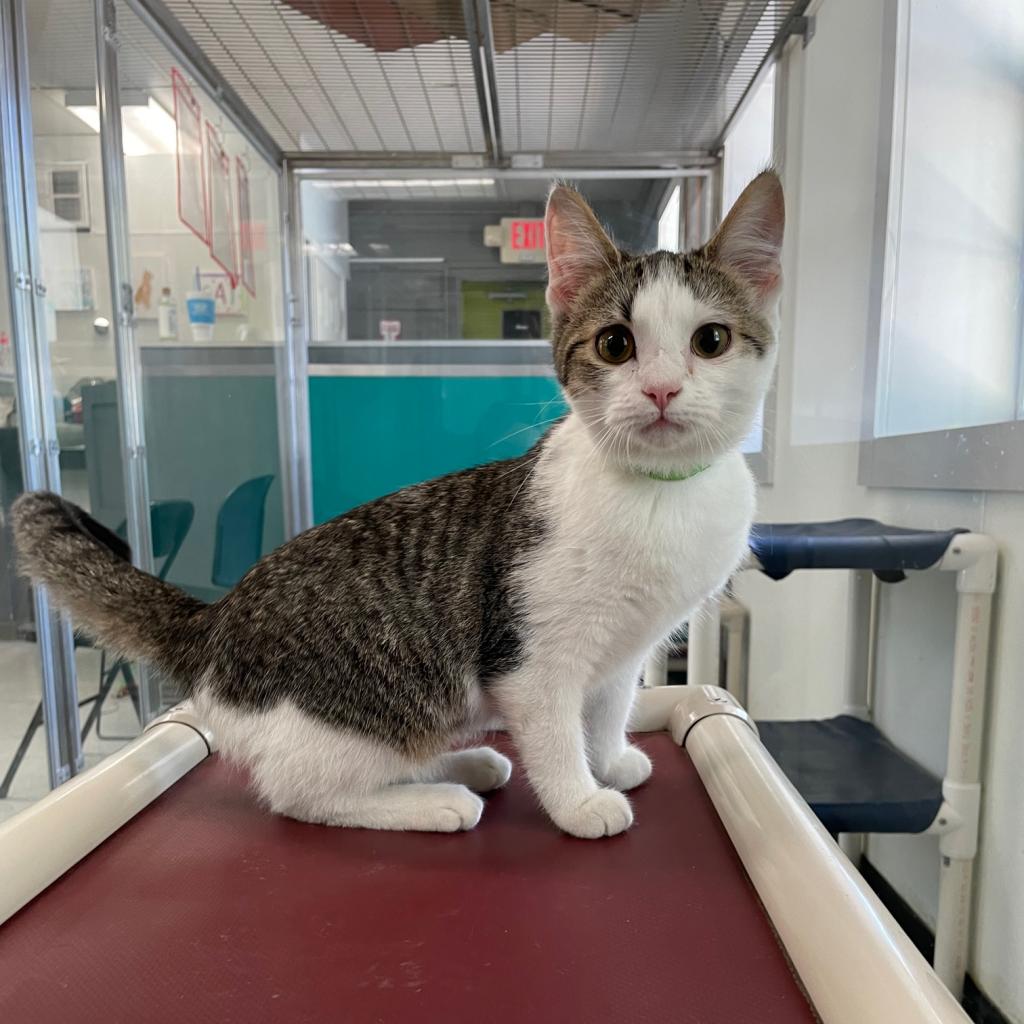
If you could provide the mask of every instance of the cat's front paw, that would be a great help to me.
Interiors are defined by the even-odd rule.
[[[633,812],[628,800],[619,792],[613,789],[600,789],[594,793],[573,809],[553,816],[555,822],[563,831],[580,838],[597,838],[616,835],[628,829],[633,824]]]
[[[598,772],[599,779],[607,785],[621,791],[629,791],[644,783],[651,775],[653,766],[649,757],[637,747],[628,746],[619,757]]]

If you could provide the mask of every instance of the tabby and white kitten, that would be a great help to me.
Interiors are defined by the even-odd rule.
[[[546,215],[554,364],[571,410],[528,454],[409,487],[313,528],[267,556],[223,599],[209,606],[129,566],[112,535],[78,508],[49,493],[25,494],[14,507],[14,525],[24,568],[98,642],[151,663],[180,681],[228,757],[249,767],[253,786],[272,810],[298,819],[341,826],[448,831],[473,828],[484,810],[479,795],[508,781],[510,762],[492,748],[452,749],[500,712],[542,806],[560,828],[580,838],[616,835],[632,825],[628,791],[650,776],[651,761],[627,742],[626,725],[643,660],[697,605],[724,585],[744,554],[756,496],[739,449],[768,386],[775,359],[784,197],[777,176],[767,171],[750,183],[709,245],[688,254],[629,255],[613,245],[580,195],[564,185],[551,191]]]

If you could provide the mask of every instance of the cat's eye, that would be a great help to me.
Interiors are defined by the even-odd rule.
[[[635,355],[635,343],[632,333],[625,327],[621,325],[612,325],[601,330],[595,340],[597,352],[601,359],[612,364],[623,364]]]
[[[696,356],[703,359],[712,359],[722,355],[731,345],[731,334],[729,329],[721,324],[709,323],[701,326],[694,333],[691,339],[691,349]]]

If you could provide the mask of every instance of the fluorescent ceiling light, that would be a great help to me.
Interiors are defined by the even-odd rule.
[[[309,251],[321,253],[340,254],[351,256],[356,255],[356,249],[348,242],[309,242],[306,247]]]
[[[76,116],[95,132],[98,133],[100,129],[98,108],[94,105],[90,106],[68,105],[67,110]]]
[[[148,97],[145,104],[122,105],[122,139],[125,156],[140,156],[176,153],[176,124],[174,119],[153,97]],[[80,105],[76,103],[68,103],[66,109],[95,131],[99,132],[99,113],[96,105]]]
[[[469,187],[489,187],[495,185],[495,178],[457,178],[445,179],[435,178],[433,179],[376,179],[372,180],[362,179],[337,180],[314,182],[316,186],[323,188],[342,189],[389,189]]]

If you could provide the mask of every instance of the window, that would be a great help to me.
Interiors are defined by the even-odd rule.
[[[680,247],[680,199],[681,189],[680,185],[674,185],[658,220],[658,237],[657,246],[659,250],[678,251]]]
[[[1024,5],[1012,0],[976,4],[968,0],[906,0],[901,4],[897,38],[892,155],[874,429],[877,438],[1001,423],[1022,418],[1022,272],[1024,248]]]
[[[726,214],[745,187],[757,174],[772,163],[774,110],[774,90],[775,70],[773,65],[731,127],[723,148],[722,217]],[[764,447],[764,407],[741,449],[748,456],[761,455]],[[767,458],[764,465],[754,466],[758,476],[763,483],[767,480]]]
[[[723,148],[723,185],[722,189],[723,215],[731,207],[749,181],[773,162],[775,70],[773,65],[731,127]]]
[[[88,230],[90,226],[87,168],[85,163],[46,164],[39,168],[37,188],[40,205],[61,221],[64,227],[70,226]]]

